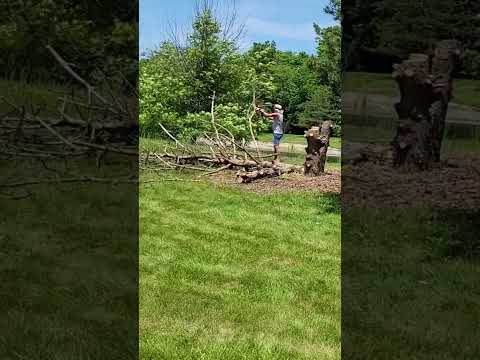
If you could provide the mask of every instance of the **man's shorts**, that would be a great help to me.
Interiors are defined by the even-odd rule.
[[[283,134],[274,133],[273,136],[273,145],[279,145],[280,143],[281,138],[282,140]]]

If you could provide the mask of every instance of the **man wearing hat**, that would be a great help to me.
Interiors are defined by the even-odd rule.
[[[281,105],[275,104],[273,107],[273,113],[267,113],[262,109],[257,107],[256,109],[262,116],[266,117],[272,121],[273,139],[273,145],[275,156],[274,162],[279,163],[279,149],[280,141],[283,136],[283,110]]]

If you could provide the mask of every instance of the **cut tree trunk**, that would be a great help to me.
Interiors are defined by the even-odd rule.
[[[433,163],[440,161],[440,153],[445,124],[445,120],[452,90],[452,72],[462,53],[462,49],[460,43],[454,40],[446,40],[438,43],[433,58],[423,54],[411,54],[409,58],[401,63],[394,65],[393,77],[397,82],[400,90],[401,100],[395,106],[399,119],[397,133],[392,143],[393,147],[393,158],[394,166],[408,170],[425,170],[431,167]]]
[[[309,130],[305,132],[305,137],[307,142],[305,163],[304,164],[304,174],[307,176],[319,176],[324,173],[326,158],[327,160],[327,152],[332,129],[332,125],[330,121],[324,121],[321,127],[313,127]]]

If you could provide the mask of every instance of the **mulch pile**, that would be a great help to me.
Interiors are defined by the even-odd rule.
[[[346,209],[353,207],[364,207],[368,208],[431,207],[435,208],[480,209],[480,159],[449,159],[436,168],[427,171],[410,173],[397,170],[390,165],[370,162],[365,162],[354,165],[344,165],[341,171],[330,171],[319,177],[306,177],[301,174],[294,173],[272,178],[263,178],[247,184],[239,184],[235,175],[235,171],[225,171],[210,177],[211,181],[219,185],[227,185],[258,193],[299,192],[341,193],[342,207]]]
[[[210,179],[217,184],[225,184],[235,186],[248,191],[259,193],[290,192],[294,191],[301,192],[339,193],[341,189],[341,175],[339,171],[330,171],[319,177],[307,177],[301,174],[294,173],[285,175],[278,177],[266,178],[255,180],[254,182],[243,184],[238,183],[234,171],[225,171],[214,176]]]
[[[451,159],[434,169],[427,171],[411,173],[406,173],[395,170],[390,165],[380,165],[367,162],[355,165],[347,165],[342,168],[343,183],[342,190],[342,205],[344,209],[352,207],[385,207],[390,208],[423,206],[438,208],[480,209],[480,159]]]

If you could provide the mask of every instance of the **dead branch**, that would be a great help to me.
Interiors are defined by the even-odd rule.
[[[212,96],[211,109],[211,120],[213,128],[215,131],[216,136],[218,143],[219,146],[223,146],[223,145],[220,139],[218,129],[215,122],[214,108],[215,104],[215,91],[214,91]]]
[[[249,117],[248,120],[249,127],[250,133],[251,136],[255,146],[257,154],[257,156],[260,156],[260,152],[258,146],[258,144],[255,137],[253,129],[252,120],[255,114],[256,103],[256,99],[255,90],[253,92],[252,105],[251,103],[252,108],[252,112]]]
[[[73,141],[73,144],[80,145],[86,147],[95,149],[100,150],[117,153],[127,155],[134,156],[138,156],[138,151],[120,148],[104,145],[100,145],[77,140],[78,141]]]
[[[161,128],[167,135],[168,136],[176,143],[174,144],[181,146],[183,148],[185,148],[185,146],[172,135],[161,123],[158,123]]]
[[[87,90],[88,94],[94,94],[99,100],[105,104],[108,104],[107,100],[97,92],[95,90],[93,86],[91,85],[86,81],[72,69],[70,65],[49,45],[46,46],[46,47],[54,57],[57,61],[70,75],[84,86]]]
[[[47,179],[43,179],[19,182],[0,184],[0,188],[4,189],[9,188],[17,188],[26,186],[37,185],[44,185],[66,183],[96,182],[117,184],[126,183],[138,183],[138,180],[129,178],[128,179],[108,178],[103,178],[89,177],[86,176],[82,177],[69,178]]]

